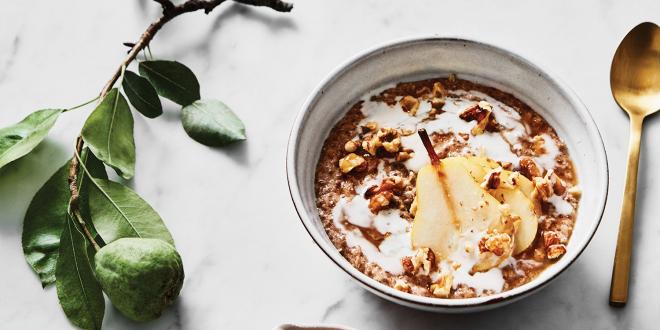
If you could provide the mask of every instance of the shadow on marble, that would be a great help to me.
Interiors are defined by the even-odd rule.
[[[629,292],[643,292],[637,288],[637,277],[644,269],[641,259],[640,250],[649,247],[642,245],[653,240],[644,238],[648,233],[641,229],[647,226],[647,221],[657,221],[656,219],[642,218],[641,214],[651,214],[657,197],[649,195],[649,191],[654,188],[650,183],[650,179],[658,170],[650,167],[653,154],[657,152],[657,148],[650,139],[651,127],[656,126],[660,123],[660,117],[656,114],[645,119],[644,126],[640,149],[640,154],[635,212],[635,218],[633,230],[633,251],[631,261]],[[617,180],[621,180],[622,185],[625,185],[625,177],[613,179]],[[618,234],[619,217],[617,216],[616,221],[617,226],[615,230]],[[617,215],[619,211],[620,213],[621,205],[617,205]],[[620,161],[625,164],[626,158],[614,161]],[[612,308],[613,312],[624,309]],[[657,235],[657,233],[651,233],[651,235]],[[613,246],[617,243],[612,242]]]
[[[185,304],[184,300],[184,296],[180,296],[174,303],[173,305],[164,310],[161,316],[154,320],[146,322],[139,322],[133,321],[123,316],[111,303],[107,298],[106,301],[105,316],[103,324],[103,329],[124,329],[157,330],[164,329],[173,330],[184,329],[181,317],[181,310]]]
[[[598,325],[603,324],[620,327],[620,318],[617,314],[601,316],[581,314],[584,309],[579,308],[583,304],[606,304],[607,290],[589,279],[596,275],[582,263],[578,262],[547,287],[533,295],[501,308],[482,312],[466,314],[441,314],[416,310],[395,304],[378,297],[354,285],[354,289],[348,296],[329,307],[324,316],[322,322],[352,325],[345,320],[359,318],[364,322],[372,320],[382,329],[420,329],[446,327],[458,327],[462,329],[492,329],[496,328],[509,329],[528,328],[532,324],[544,329],[561,329],[563,324],[572,324],[583,318],[601,318],[594,321],[594,328],[604,328]],[[353,304],[360,306],[361,310],[350,310]]]
[[[267,8],[253,8],[237,3],[232,3],[225,7],[220,7],[216,10],[220,11],[214,19],[212,24],[205,36],[201,38],[197,44],[180,48],[172,54],[172,58],[183,58],[186,54],[193,53],[209,58],[210,56],[212,41],[225,22],[233,17],[241,17],[258,22],[268,27],[271,32],[275,34],[285,30],[297,31],[298,27],[295,21],[288,15],[282,15],[274,16],[264,13],[264,10],[271,10]]]
[[[40,144],[29,154],[11,163],[0,169],[0,209],[2,212],[0,215],[0,237],[13,236],[16,234],[13,228],[22,228],[22,222],[24,213],[37,190],[48,180],[53,173],[66,162],[68,152],[59,145],[47,139]]]

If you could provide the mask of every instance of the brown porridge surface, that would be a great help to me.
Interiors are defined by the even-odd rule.
[[[401,275],[390,274],[375,263],[369,262],[359,247],[349,247],[343,233],[334,225],[332,212],[341,197],[356,195],[355,188],[367,178],[376,174],[379,162],[383,162],[386,174],[404,177],[405,186],[390,207],[397,208],[401,211],[401,217],[412,223],[413,216],[409,211],[415,195],[415,172],[409,170],[392,155],[381,150],[374,156],[364,153],[364,170],[343,173],[338,166],[339,160],[347,155],[344,144],[356,136],[362,136],[366,129],[357,126],[364,117],[361,101],[354,104],[331,131],[322,148],[316,169],[315,186],[318,210],[326,232],[337,249],[355,268],[379,282],[395,288],[397,281],[404,280],[408,285],[407,292],[424,296],[433,296],[429,288],[432,282],[431,277],[407,272]],[[575,186],[578,182],[565,145],[550,125],[526,104],[510,94],[497,89],[450,76],[451,77],[400,83],[371,97],[371,101],[384,102],[392,106],[407,95],[422,99],[430,99],[435,83],[439,82],[448,92],[451,98],[453,91],[479,91],[516,110],[520,115],[527,134],[520,142],[523,147],[515,153],[519,156],[536,156],[532,137],[541,134],[547,134],[554,140],[559,149],[554,171],[567,187]],[[573,229],[576,212],[569,216],[553,214],[553,206],[548,203],[542,203],[542,214],[539,218],[539,226],[536,239],[528,249],[514,256],[516,262],[501,269],[505,282],[503,291],[509,290],[530,281],[556,260],[547,258],[548,247],[543,237],[544,233],[559,233],[563,244],[567,244]],[[461,284],[451,290],[449,298],[466,298],[492,294],[488,291],[478,293],[472,288]],[[438,152],[441,158],[457,155],[463,146],[456,141]],[[384,235],[371,228],[359,228],[365,238],[377,245]],[[434,146],[439,146],[451,139],[451,134],[435,134],[431,136]],[[579,196],[568,195],[567,201],[577,210]],[[513,164],[513,170],[520,170],[519,164]],[[350,228],[357,227],[345,222]]]

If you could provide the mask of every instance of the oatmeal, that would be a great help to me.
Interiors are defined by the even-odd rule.
[[[488,295],[508,290],[528,282],[565,254],[576,216],[580,191],[567,148],[550,125],[527,105],[511,95],[494,88],[451,77],[401,83],[376,90],[357,102],[332,130],[323,147],[316,171],[315,185],[318,209],[326,231],[335,246],[354,267],[376,280],[396,289],[418,295],[442,298],[464,298]],[[417,135],[421,128],[429,135]],[[421,136],[427,136],[426,146]]]

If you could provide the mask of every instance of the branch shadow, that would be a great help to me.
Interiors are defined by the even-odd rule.
[[[187,47],[182,47],[180,51],[176,51],[172,54],[175,58],[179,58],[191,53],[197,53],[208,59],[211,54],[211,42],[221,28],[230,18],[239,17],[243,17],[247,19],[256,21],[268,27],[270,31],[276,34],[286,30],[290,30],[297,31],[298,27],[295,21],[287,14],[272,16],[264,12],[264,10],[271,10],[267,8],[253,8],[247,5],[236,3],[231,3],[228,7],[223,9],[215,18],[207,34],[202,38],[198,44]]]

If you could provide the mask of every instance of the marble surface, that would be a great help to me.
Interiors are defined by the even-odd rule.
[[[238,113],[247,126],[248,141],[225,149],[209,149],[190,140],[180,126],[178,108],[167,103],[164,116],[152,121],[136,114],[137,176],[129,184],[159,211],[172,232],[183,257],[187,275],[181,298],[161,319],[143,325],[130,322],[108,306],[104,325],[109,329],[269,329],[281,323],[339,323],[361,329],[440,328],[527,328],[531,325],[538,329],[587,328],[607,329],[650,328],[659,321],[660,294],[658,244],[660,233],[659,177],[660,154],[653,144],[660,140],[660,117],[648,118],[645,127],[638,195],[635,252],[629,305],[623,309],[609,308],[607,301],[622,191],[628,129],[626,116],[611,99],[608,81],[609,65],[616,46],[628,30],[641,21],[660,21],[659,1],[392,1],[298,0],[291,15],[226,3],[208,16],[197,13],[178,18],[159,33],[151,48],[157,57],[181,60],[198,73],[203,96],[222,99]],[[605,216],[594,239],[577,262],[547,288],[529,298],[497,310],[467,315],[442,315],[416,311],[384,301],[360,288],[318,249],[301,226],[289,199],[284,167],[285,149],[291,123],[311,89],[332,69],[359,51],[391,39],[431,33],[472,37],[504,46],[550,69],[572,86],[593,114],[605,140],[611,173],[611,189]],[[69,107],[94,97],[126,52],[121,43],[133,40],[158,13],[158,6],[149,1],[54,1],[6,2],[0,11],[0,127],[18,121],[36,108]],[[32,154],[0,170],[0,320],[4,329],[69,329],[53,288],[43,290],[22,257],[20,242],[22,217],[33,194],[54,170],[70,157],[73,141],[89,109],[81,109],[63,115],[47,139]]]

